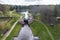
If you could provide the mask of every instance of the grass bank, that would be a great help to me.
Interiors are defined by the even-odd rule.
[[[11,33],[6,39],[7,40],[13,40],[14,37],[17,36],[20,30],[21,26],[18,22],[15,27]]]
[[[0,22],[1,23],[0,26],[0,39],[3,37],[6,32],[10,29],[13,24],[17,19],[18,18],[9,18],[11,19],[7,18],[8,19],[4,18],[0,18],[1,19]]]
[[[59,24],[55,24],[55,26],[50,26],[49,24],[45,24],[49,27],[48,28],[52,34],[54,36],[55,40],[59,40],[60,38],[60,25]]]
[[[38,36],[40,39],[41,40],[51,40],[51,39],[44,26],[45,25],[43,25],[40,23],[36,21],[33,21],[31,25],[31,28],[33,32],[34,36]]]

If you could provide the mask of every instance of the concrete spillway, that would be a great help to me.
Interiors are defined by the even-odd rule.
[[[24,27],[22,27],[20,32],[17,38],[17,40],[33,40],[34,38],[31,30],[29,26],[28,25],[24,25]]]
[[[15,37],[14,40],[39,40],[39,38],[38,37],[34,37],[32,31],[28,25],[24,25],[24,27],[22,27],[18,35],[18,37]]]
[[[29,26],[29,25],[28,21],[29,23],[28,18],[28,10],[27,12],[23,12],[25,13],[24,18],[23,22],[22,20],[23,24],[22,22],[23,26],[20,31],[17,38],[16,36],[14,39],[15,40],[33,40],[37,39],[38,40],[38,37],[34,37],[32,31]]]

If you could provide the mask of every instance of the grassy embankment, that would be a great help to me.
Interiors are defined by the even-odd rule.
[[[8,19],[5,18],[1,19],[0,17],[0,23],[1,21],[0,28],[0,40],[6,32],[10,29],[13,24],[17,19],[15,18],[9,18],[11,19],[7,18]]]
[[[35,35],[33,36],[37,36],[41,39],[39,40],[52,40],[45,27],[43,27],[45,26],[40,23],[41,22],[33,21],[31,25],[30,24],[33,34]],[[49,24],[45,24],[49,30],[52,34],[52,36],[53,36],[55,40],[58,40],[60,35],[59,36],[60,32],[60,30],[59,32],[60,28],[59,25],[60,27],[60,25],[55,24],[57,25],[53,27],[49,26]],[[20,30],[20,25],[19,22],[11,33],[7,38],[6,40],[11,40],[15,37],[13,36],[17,36]]]
[[[19,14],[17,12],[13,11],[12,12],[8,12],[8,14],[5,15],[4,14],[0,13],[0,40],[4,35],[12,26],[15,21],[18,20],[20,16],[22,16],[22,14]],[[1,16],[2,14],[3,16]],[[3,17],[2,19],[1,17]],[[9,18],[10,16],[11,18]],[[7,17],[5,18],[5,17]],[[7,18],[7,19],[6,19]]]
[[[7,40],[13,40],[13,38],[17,36],[20,30],[21,26],[18,22],[15,27],[11,33],[6,39]]]
[[[35,21],[35,23],[33,20],[32,26],[32,30],[34,34],[34,35],[38,36],[37,35],[39,36],[41,40],[51,40],[51,36],[50,38],[47,32],[46,30],[45,32],[46,28],[44,28],[44,26],[40,23]],[[51,27],[49,23],[44,23],[47,27],[54,38],[55,40],[59,40],[60,38],[60,25],[56,23],[54,27],[52,25]],[[36,16],[38,17],[35,17],[35,19],[39,20],[43,17],[40,16]]]
[[[60,25],[59,24],[55,24],[55,26],[53,27],[48,24],[47,25],[47,26],[50,31],[55,39],[55,40],[59,40],[60,38]]]
[[[40,39],[41,40],[51,40],[51,39],[46,30],[44,27],[45,26],[40,23],[36,21],[33,21],[32,25],[31,23],[31,28],[33,32],[34,36],[38,36]]]

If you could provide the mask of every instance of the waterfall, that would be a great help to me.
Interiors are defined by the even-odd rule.
[[[23,14],[25,14],[24,18],[27,19],[28,19],[28,11],[27,11]]]

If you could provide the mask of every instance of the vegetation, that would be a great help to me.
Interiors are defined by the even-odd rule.
[[[6,31],[6,25],[8,21],[9,20],[4,19],[4,21],[1,17],[0,20],[0,39]]]
[[[17,19],[18,18],[9,18],[11,19],[7,18],[8,19],[4,18],[0,18],[0,38],[2,38],[5,33],[10,29],[13,24]]]
[[[18,22],[15,27],[11,33],[7,38],[6,40],[13,40],[14,37],[18,37],[17,36],[20,30],[21,26]]]
[[[41,40],[51,40],[51,39],[46,30],[44,27],[45,26],[40,23],[36,21],[33,21],[31,25],[32,33],[33,31],[34,36],[38,36],[40,39]]]
[[[33,21],[32,25],[31,23],[31,28],[33,32],[34,36],[38,36],[40,39],[41,40],[49,40],[47,39],[51,40],[51,39],[46,30],[42,24],[36,21]],[[15,37],[13,36],[17,36],[21,27],[20,26],[19,22],[15,27],[13,31],[11,33],[7,38],[6,40],[11,40]]]
[[[0,17],[4,15],[3,14],[0,10]]]
[[[40,39],[41,40],[52,40],[47,31],[45,27],[43,27],[45,26],[40,23],[36,21],[33,21],[31,25],[31,28],[33,32],[34,36],[38,36]],[[60,25],[57,24],[53,27],[48,24],[45,23],[45,24],[48,28],[49,30],[52,34],[52,36],[53,36],[55,40],[59,40],[60,36],[59,38],[60,34],[59,36],[60,32],[59,29],[60,31],[60,26],[59,28]]]
[[[8,18],[8,19],[5,19],[6,18],[0,19],[0,40],[3,36],[11,27],[13,24],[20,16],[24,16],[23,15],[16,12],[16,10],[10,11],[10,6],[7,5],[0,5],[0,17],[12,17],[11,19]],[[51,6],[45,6],[45,7],[43,7],[41,6],[33,13],[37,13],[36,11],[39,11],[39,15],[37,15],[35,14],[33,15],[34,19],[40,20],[40,19],[43,19],[45,22],[48,22],[49,21],[49,18],[54,19],[54,17],[56,17],[56,16],[60,16],[60,11],[58,10],[59,8],[57,9],[57,8],[55,9],[55,7],[51,5]],[[40,38],[40,40],[52,40],[45,27],[44,27],[45,26],[40,23],[41,23],[35,20],[31,23],[30,27],[31,26],[32,32],[33,32],[34,36],[38,36]],[[60,25],[59,24],[55,24],[54,26],[51,26],[48,24],[47,23],[44,23],[52,34],[52,35],[54,37],[55,40],[60,40]],[[13,40],[14,37],[16,36],[18,36],[18,33],[19,33],[21,26],[18,22],[13,30],[10,35],[8,36],[6,40]],[[38,9],[41,7],[43,8],[41,9],[41,13],[40,12]],[[35,10],[35,7],[34,10],[31,11],[34,11]],[[55,21],[55,20],[52,20]],[[10,19],[8,20],[8,19]],[[32,8],[32,7],[31,8]],[[57,13],[58,13],[58,14]],[[41,14],[41,15],[40,14]],[[46,20],[46,21],[45,20]]]
[[[17,19],[18,18],[12,18],[7,24],[7,28],[10,29],[13,24]]]
[[[46,24],[52,34],[55,39],[55,40],[59,40],[60,38],[60,30],[59,32],[60,28],[60,25],[58,24],[54,25],[56,26],[51,26],[48,24]]]
[[[4,22],[0,24],[0,39],[3,35],[2,32],[3,34],[6,30],[5,31],[6,26],[5,28],[6,22]]]

